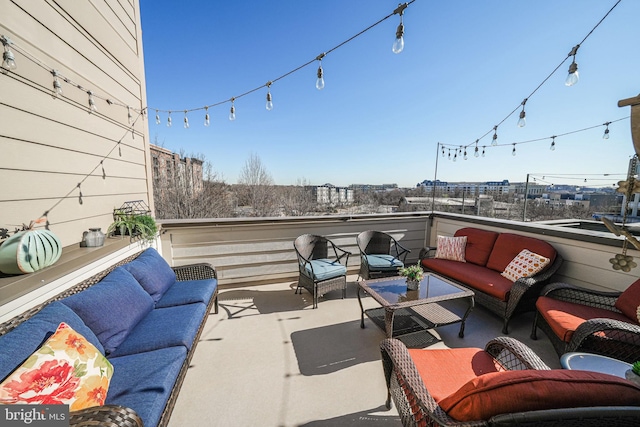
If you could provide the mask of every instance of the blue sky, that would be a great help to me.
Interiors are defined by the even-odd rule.
[[[517,128],[518,110],[498,127],[499,147],[490,147],[493,127],[520,105],[617,2],[613,0],[548,0],[526,1],[492,0],[417,0],[404,11],[405,47],[401,54],[391,52],[399,17],[395,15],[323,58],[325,89],[315,89],[317,61],[271,85],[274,109],[265,109],[266,86],[235,101],[237,120],[228,121],[230,102],[209,109],[212,126],[204,127],[204,109],[188,113],[190,129],[183,129],[184,111],[216,104],[256,88],[316,58],[394,11],[397,0],[254,1],[197,1],[141,0],[141,11],[150,138],[170,150],[204,156],[227,183],[235,183],[249,155],[257,154],[277,184],[285,185],[304,180],[310,184],[396,183],[402,187],[412,187],[422,180],[434,178],[438,142],[451,146],[468,145],[489,132],[478,144],[487,146],[485,158],[473,158],[473,148],[468,149],[469,160],[439,158],[437,178],[446,181],[525,181],[527,173],[557,183],[582,183],[585,177],[590,185],[610,186],[623,177],[600,174],[625,174],[633,151],[628,118],[610,125],[610,140],[602,140],[604,126],[555,139],[557,149],[550,152],[551,137],[627,117],[631,110],[617,107],[618,100],[640,94],[637,18],[640,14],[640,0],[623,0],[577,50],[580,83],[572,87],[564,86],[570,59],[526,102],[527,126]],[[155,125],[155,109],[172,110],[173,127],[166,127],[167,112],[160,112],[162,125]],[[512,144],[541,138],[546,140],[516,145],[516,157],[512,156]]]

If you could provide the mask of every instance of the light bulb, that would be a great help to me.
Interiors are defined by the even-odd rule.
[[[520,127],[524,127],[526,124],[526,114],[524,110],[524,108],[520,113],[518,123],[517,121],[517,126]]]
[[[128,120],[128,124],[131,125],[133,121],[133,119],[130,107],[128,105],[127,108],[127,112]]]
[[[16,69],[17,68],[17,64],[16,64],[14,55],[8,47],[7,47],[3,54],[3,67],[7,69],[12,71]]]
[[[552,139],[551,146],[550,144],[550,149],[551,151],[555,151],[555,139]]]
[[[608,125],[605,130],[603,135],[603,139],[609,139],[609,132]]]
[[[56,96],[62,95],[63,92],[61,84],[58,78],[58,74],[56,70],[53,70],[52,73],[54,78],[53,82],[54,94]]]
[[[208,107],[205,107],[205,115],[204,126],[206,127],[210,126],[210,117],[208,111]]]
[[[90,108],[90,112],[97,112],[98,110],[93,97],[92,91],[88,91],[88,103]]]
[[[451,152],[449,148],[448,155],[448,159],[451,160]]]
[[[467,160],[468,158],[466,148],[464,151],[464,160]]]
[[[171,127],[172,125],[172,123],[171,112],[168,113],[167,123],[167,127]]]
[[[398,26],[396,32],[396,38],[393,44],[392,49],[393,53],[398,54],[402,52],[404,48],[404,38],[403,40],[404,27],[402,21]]]
[[[569,87],[574,85],[578,82],[579,78],[578,69],[577,65],[574,60],[570,65],[569,69],[569,73],[565,81],[565,85]]]
[[[478,158],[479,156],[479,150],[477,146],[476,145],[474,152],[474,157]]]
[[[322,65],[320,65],[317,71],[317,76],[316,87],[318,90],[322,90],[324,88],[325,84],[323,76],[323,70],[321,66]]]
[[[266,96],[266,109],[270,112],[273,108],[272,96],[270,92],[268,92]]]
[[[516,156],[516,146],[517,145],[513,144],[512,156]]]
[[[453,161],[456,162],[457,158],[457,150],[455,154],[454,153]]]
[[[160,117],[158,113],[158,110],[156,110],[155,121],[157,125],[160,125],[161,123]]]
[[[445,155],[445,151],[443,146],[442,151],[442,157],[446,156]]]
[[[494,126],[494,133],[492,139],[491,145],[494,146],[498,145],[497,144],[498,135],[497,134],[497,126],[498,125]]]
[[[234,121],[236,118],[235,109],[235,105],[234,107],[233,103],[230,109],[229,118],[230,121]]]
[[[481,156],[484,158],[485,156],[485,148],[483,145],[483,148]]]
[[[186,129],[190,128],[189,127],[189,123],[187,115],[187,111],[185,110],[184,120],[183,121],[185,130]]]

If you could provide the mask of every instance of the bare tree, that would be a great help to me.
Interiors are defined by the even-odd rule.
[[[266,169],[258,155],[251,153],[249,157],[246,161],[238,180],[239,187],[238,204],[249,206],[251,209],[249,216],[260,217],[264,217],[277,215],[278,211],[276,192],[273,179],[270,174]]]
[[[300,216],[309,215],[315,213],[317,209],[317,204],[313,196],[310,184],[303,178],[297,180],[296,186],[286,186],[280,188],[280,202],[284,215],[291,216]]]

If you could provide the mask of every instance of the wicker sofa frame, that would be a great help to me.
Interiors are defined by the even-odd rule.
[[[558,355],[570,352],[580,351],[599,354],[611,357],[631,363],[640,360],[640,325],[604,318],[599,318],[588,320],[581,324],[572,335],[570,342],[565,342],[553,332],[550,326],[537,310],[536,312],[531,333],[531,339],[537,339],[537,331],[538,327],[548,336]],[[546,286],[540,295],[568,302],[608,310],[614,313],[622,313],[614,306],[621,292],[605,292],[587,289],[564,283],[553,283]]]
[[[386,404],[387,408],[391,408],[391,399],[395,404],[403,425],[407,427],[424,426],[448,426],[465,427],[488,426],[581,426],[636,426],[640,418],[640,407],[592,407],[545,410],[503,414],[495,416],[488,420],[461,422],[450,417],[436,402],[429,392],[403,343],[396,339],[385,339],[380,344],[384,374],[388,390]],[[529,369],[546,370],[550,369],[533,351],[518,341],[508,337],[498,337],[488,342],[485,349],[505,370],[518,370]],[[400,386],[400,380],[404,385]]]
[[[105,406],[94,407],[70,413],[70,427],[92,426],[119,427],[143,427],[143,422],[133,409],[114,405],[103,405]],[[36,306],[0,324],[0,335],[6,334],[36,314],[51,302],[57,301],[85,290],[98,283],[112,271],[116,268],[132,261],[143,252],[139,252],[124,259]],[[200,325],[192,347],[188,352],[162,414],[158,427],[165,427],[168,423],[180,390],[208,316],[205,316]],[[209,264],[203,263],[172,267],[176,275],[177,281],[211,279],[217,279],[216,270]],[[214,313],[218,313],[218,292],[217,288],[208,304],[206,313],[210,313],[213,307]]]
[[[518,314],[526,312],[535,311],[535,303],[545,285],[557,271],[563,263],[563,257],[557,252],[556,257],[551,265],[540,273],[530,277],[521,278],[514,282],[507,301],[503,301],[495,297],[469,286],[463,282],[457,281],[455,282],[474,291],[476,303],[484,307],[498,316],[503,319],[503,325],[502,334],[508,334],[508,325],[511,318]],[[424,247],[420,254],[420,260],[427,257],[435,255],[436,247]]]

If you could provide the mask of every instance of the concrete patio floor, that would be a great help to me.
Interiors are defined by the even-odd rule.
[[[210,315],[193,358],[168,426],[175,427],[206,425],[211,426],[319,427],[324,426],[401,426],[395,407],[387,411],[385,407],[386,389],[380,356],[379,343],[386,335],[369,319],[365,317],[365,329],[360,329],[360,308],[358,303],[356,277],[349,276],[347,298],[342,300],[340,291],[331,292],[320,299],[319,309],[312,309],[312,296],[305,290],[301,295],[293,293],[297,283],[293,282],[221,290],[219,295],[220,313]],[[458,338],[459,324],[438,328],[433,334],[441,340],[429,347],[482,347],[492,338],[501,335],[501,319],[477,305],[467,320],[464,338]],[[512,319],[509,335],[529,345],[551,367],[559,368],[559,360],[545,334],[540,331],[537,342],[529,339],[533,317],[531,312]],[[379,306],[370,296],[362,299],[366,309]]]

